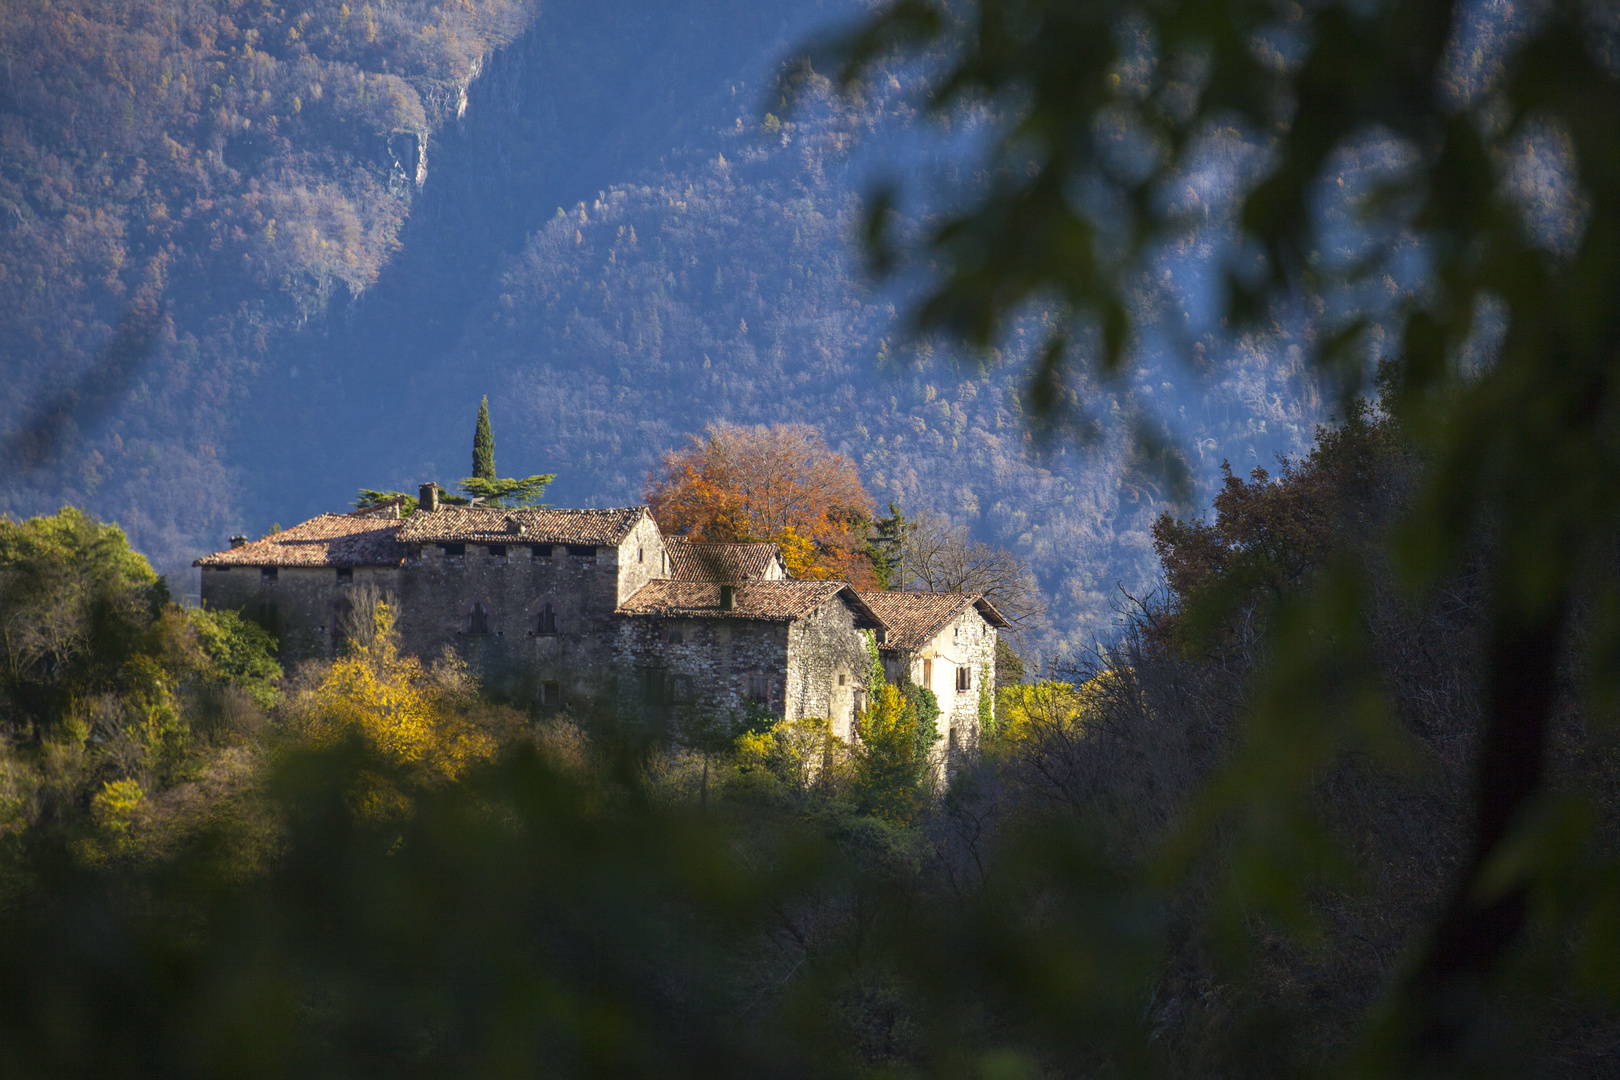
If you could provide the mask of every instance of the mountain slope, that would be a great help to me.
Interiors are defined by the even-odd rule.
[[[1078,378],[1065,389],[1087,419],[1044,443],[1030,431],[1021,353],[1044,315],[1033,311],[996,356],[963,358],[940,346],[906,342],[904,289],[867,283],[851,242],[868,179],[885,171],[948,194],[961,132],[942,134],[917,120],[904,70],[887,74],[849,101],[816,91],[792,116],[760,118],[777,63],[808,32],[858,12],[858,4],[551,0],[507,47],[495,48],[528,12],[515,5],[449,67],[402,37],[391,54],[339,55],[338,14],[316,4],[306,29],[328,20],[326,54],[259,60],[266,33],[207,53],[216,85],[240,88],[252,64],[299,71],[314,63],[418,94],[406,122],[340,111],[333,123],[293,139],[287,117],[307,115],[308,84],[286,77],[237,112],[208,113],[189,138],[236,195],[183,203],[191,262],[152,288],[164,312],[150,359],[111,366],[134,371],[129,389],[100,390],[102,425],[68,392],[66,435],[53,454],[34,454],[3,496],[14,514],[76,501],[120,522],[171,573],[228,537],[342,506],[358,487],[448,483],[467,474],[472,415],[488,393],[503,473],[559,472],[555,501],[592,506],[636,501],[655,457],[710,421],[809,421],[858,461],[875,496],[946,513],[1028,557],[1053,600],[1056,632],[1038,643],[1048,650],[1091,643],[1119,583],[1142,590],[1157,573],[1145,530],[1166,502],[1154,475],[1131,461],[1128,431],[1134,423],[1177,436],[1206,491],[1223,456],[1243,469],[1303,448],[1321,411],[1285,327],[1223,345],[1207,334],[1201,374],[1152,356],[1131,386]],[[98,373],[97,356],[135,285],[123,285],[68,355],[28,354],[24,332],[7,327],[7,354],[27,375],[7,406],[9,424],[66,380]],[[70,302],[16,295],[27,319],[82,322]],[[148,0],[151,12],[190,12],[171,37],[189,41],[207,8]],[[57,143],[91,161],[99,135],[57,132]],[[7,225],[5,266],[22,266],[17,230]],[[255,140],[272,116],[281,140],[267,149]],[[1186,314],[1145,286],[1170,321]],[[158,212],[138,191],[118,204]],[[406,166],[426,151],[425,183]],[[386,6],[390,27],[415,9]]]

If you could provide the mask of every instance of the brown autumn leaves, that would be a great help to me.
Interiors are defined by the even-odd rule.
[[[875,514],[875,503],[862,484],[854,461],[829,447],[816,429],[802,423],[751,427],[720,423],[710,425],[701,436],[689,436],[685,446],[668,452],[649,477],[645,497],[662,530],[701,541],[730,542],[766,541],[779,544],[789,572],[795,577],[845,580],[864,590],[878,587],[866,550],[866,529]]]

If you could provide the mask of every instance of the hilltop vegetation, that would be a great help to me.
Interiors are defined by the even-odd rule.
[[[992,354],[964,359],[940,343],[908,344],[903,293],[873,290],[851,245],[869,169],[889,169],[886,147],[904,147],[947,197],[962,187],[909,104],[910,72],[876,77],[857,102],[816,92],[791,113],[761,96],[776,59],[807,25],[853,14],[850,5],[550,5],[515,39],[534,11],[520,3],[420,4],[333,5],[170,5],[156,0],[127,9],[84,4],[8,10],[5,185],[0,254],[8,294],[0,345],[13,372],[0,416],[37,421],[9,446],[30,470],[7,479],[0,507],[32,514],[72,501],[119,521],[181,588],[180,567],[229,536],[342,506],[362,483],[400,489],[462,477],[461,411],[489,392],[507,463],[559,476],[549,501],[583,506],[633,503],[658,456],[711,423],[808,422],[855,462],[876,500],[939,513],[1028,559],[1057,616],[1045,647],[1087,641],[1110,620],[1117,581],[1140,591],[1154,575],[1148,528],[1167,498],[1156,472],[1129,455],[1131,425],[1175,432],[1198,480],[1212,484],[1223,457],[1245,467],[1303,449],[1321,408],[1289,327],[1271,326],[1229,352],[1208,334],[1203,372],[1172,371],[1153,357],[1129,386],[1079,379],[1064,390],[1076,423],[1045,445],[1029,429],[1027,353],[1046,316],[1033,311]],[[1171,326],[1180,302],[1142,285]],[[426,132],[427,184],[415,186]]]
[[[271,340],[369,288],[398,246],[400,229],[428,167],[429,138],[459,107],[482,58],[523,27],[533,6],[514,0],[285,3],[55,0],[4,5],[0,20],[0,358],[9,376],[0,396],[10,480],[0,507],[26,511],[68,500],[109,507],[167,560],[217,534],[229,517],[231,465],[220,456]]]

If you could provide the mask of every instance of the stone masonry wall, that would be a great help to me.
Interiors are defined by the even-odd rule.
[[[617,556],[618,565],[617,602],[621,604],[643,586],[654,579],[667,576],[667,562],[664,555],[663,537],[658,527],[650,515],[645,515],[619,545]]]
[[[340,615],[356,585],[371,584],[386,593],[397,593],[399,570],[389,567],[355,567],[349,578],[340,578],[335,567],[280,567],[272,577],[255,566],[228,567],[204,567],[201,571],[201,600],[206,607],[241,610],[274,631],[280,642],[280,658],[284,665],[311,658],[330,658],[335,654]]]
[[[756,620],[716,618],[662,619],[636,616],[619,618],[611,660],[622,683],[631,682],[639,702],[635,711],[645,719],[679,726],[697,720],[740,719],[748,712],[748,676],[758,675],[766,677],[772,709],[780,710],[786,685],[788,625]],[[620,697],[628,708],[630,694]]]
[[[491,690],[525,704],[538,702],[543,683],[556,683],[564,701],[600,700],[613,687],[605,658],[610,654],[620,587],[619,549],[594,547],[590,558],[570,554],[564,545],[553,545],[550,557],[537,554],[538,544],[506,544],[504,554],[492,554],[489,545],[467,544],[461,557],[448,554],[438,545],[427,545],[401,568],[355,567],[351,582],[341,580],[333,567],[280,567],[272,580],[255,567],[203,568],[203,603],[213,607],[246,609],[278,628],[284,662],[313,657],[332,658],[338,649],[338,615],[358,587],[369,583],[396,600],[402,648],[430,659],[450,643]],[[555,634],[539,633],[539,612],[549,602],[557,621]],[[488,633],[474,633],[474,604],[483,604]]]
[[[863,686],[867,658],[863,637],[855,628],[854,613],[836,596],[827,600],[814,613],[793,623],[788,632],[790,662],[783,713],[788,720],[819,716],[831,720],[834,733],[847,740],[853,739],[855,691]]]
[[[939,745],[942,751],[970,749],[978,743],[979,686],[988,671],[989,686],[994,687],[996,630],[987,623],[975,607],[970,605],[953,620],[942,627],[924,647],[908,654],[905,660],[911,681],[934,691],[940,705],[939,729],[943,737]],[[968,667],[970,671],[970,688],[960,692],[956,689],[957,667]]]
[[[439,545],[423,545],[419,558],[409,561],[399,574],[400,630],[404,648],[429,657],[449,642],[490,689],[525,704],[538,703],[543,684],[556,683],[564,701],[599,700],[608,689],[604,662],[618,599],[618,549],[593,547],[591,556],[571,554],[565,545],[550,545],[551,555],[543,555],[544,545],[506,544],[504,554],[492,554],[491,545],[467,544],[463,556],[450,555]],[[555,633],[540,632],[540,614],[548,603],[555,618]],[[483,605],[488,633],[474,632],[474,604]]]

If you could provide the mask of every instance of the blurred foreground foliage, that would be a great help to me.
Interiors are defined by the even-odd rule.
[[[387,596],[363,596],[339,657],[272,677],[268,635],[228,612],[179,612],[116,531],[72,512],[5,527],[6,574],[42,583],[23,616],[95,597],[127,622],[53,669],[78,690],[8,690],[0,900],[0,1070],[19,1076],[906,1076],[985,1077],[1394,1075],[1406,1060],[1378,1013],[1396,1002],[1472,839],[1468,789],[1488,720],[1476,648],[1490,629],[1485,551],[1417,603],[1404,593],[1378,542],[1429,467],[1390,414],[1371,406],[1323,437],[1314,456],[1228,486],[1214,522],[1159,524],[1171,596],[1132,607],[1110,654],[1001,688],[978,746],[941,747],[934,703],[873,673],[853,746],[826,719],[765,719],[669,741],[585,711],[528,716],[484,697],[464,664],[400,653]],[[1620,785],[1616,734],[1587,720],[1573,667],[1558,691],[1545,828],[1569,847],[1513,851],[1545,877],[1508,971],[1472,1004],[1490,1025],[1461,1065],[1470,1075],[1590,1076],[1616,1062],[1614,931]],[[1279,632],[1318,636],[1299,613],[1318,579],[1349,558],[1365,569],[1364,623],[1329,642],[1344,663],[1366,664],[1388,718],[1319,725],[1305,748],[1280,757],[1272,731]],[[80,700],[98,692],[91,728]]]
[[[943,124],[986,121],[969,163],[983,183],[935,218],[908,232],[891,188],[871,200],[865,236],[877,268],[919,273],[917,326],[989,350],[1031,304],[1062,304],[1037,358],[1032,397],[1047,420],[1072,421],[1085,411],[1069,389],[1086,370],[1124,382],[1156,346],[1176,344],[1195,372],[1205,364],[1200,329],[1231,333],[1293,321],[1309,330],[1317,373],[1338,390],[1347,425],[1278,476],[1227,477],[1213,524],[1161,522],[1155,534],[1170,579],[1172,614],[1135,613],[1144,643],[1197,659],[1200,681],[1243,672],[1205,707],[1241,721],[1219,770],[1156,855],[1166,880],[1184,880],[1221,849],[1209,915],[1225,949],[1262,972],[1278,948],[1303,947],[1323,934],[1319,890],[1351,882],[1358,855],[1416,859],[1444,882],[1412,886],[1404,960],[1340,1059],[1367,1073],[1467,1074],[1524,1069],[1525,1032],[1503,1018],[1558,1000],[1537,957],[1561,952],[1589,989],[1620,996],[1620,874],[1604,765],[1570,786],[1565,755],[1606,760],[1620,681],[1620,593],[1614,567],[1620,487],[1620,316],[1611,299],[1620,262],[1620,37],[1613,4],[1559,0],[1534,8],[1447,0],[1327,4],[891,0],[831,50],[849,95],[896,53],[931,62],[921,106]],[[1344,828],[1364,815],[1322,796],[1341,778],[1380,768],[1450,780],[1406,817],[1432,831],[1421,851],[1392,849]],[[1178,320],[1136,284],[1181,273],[1209,313]],[[1138,453],[1176,481],[1185,461],[1149,424],[1138,437]],[[1271,1069],[1286,1038],[1274,1030],[1247,1045],[1247,1071]],[[1380,352],[1379,419],[1359,400]],[[1379,462],[1371,435],[1407,460]],[[1288,935],[1275,941],[1255,928],[1270,919]],[[1613,1045],[1586,1065],[1614,1069]]]

